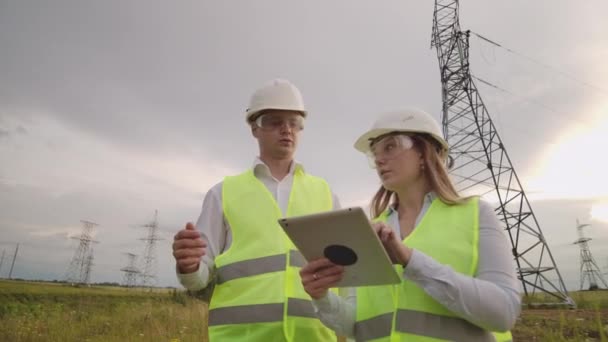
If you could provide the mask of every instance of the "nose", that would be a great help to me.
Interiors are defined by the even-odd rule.
[[[293,129],[290,125],[288,121],[283,121],[281,124],[280,128],[280,132],[283,134],[287,134],[292,133]]]
[[[386,160],[383,156],[379,156],[375,158],[374,157],[374,162],[376,166],[377,167],[378,167],[382,166],[386,164]]]

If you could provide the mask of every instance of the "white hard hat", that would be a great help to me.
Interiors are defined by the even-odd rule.
[[[425,133],[431,136],[447,151],[448,145],[446,141],[443,137],[439,126],[436,120],[429,114],[421,110],[414,108],[407,108],[402,110],[382,113],[374,123],[372,128],[358,138],[354,145],[355,148],[361,152],[366,153],[370,150],[370,143],[376,138],[385,134],[396,132],[415,133]]]
[[[303,99],[301,94],[297,87],[287,80],[281,79],[274,79],[261,87],[255,91],[251,98],[249,106],[246,111],[246,120],[249,122],[251,118],[261,111],[269,109],[288,110],[301,112],[304,117],[306,117],[307,113],[305,109]]]

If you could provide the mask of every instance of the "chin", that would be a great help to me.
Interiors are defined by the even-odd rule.
[[[294,154],[294,149],[290,148],[280,148],[275,151],[275,156],[279,158],[279,159],[283,159],[292,158]]]
[[[382,184],[384,188],[390,191],[391,191],[395,192],[398,188],[398,184],[395,182],[391,182],[390,178],[389,180],[382,181]]]

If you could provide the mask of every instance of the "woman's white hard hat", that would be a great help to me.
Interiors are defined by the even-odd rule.
[[[391,133],[416,133],[427,134],[434,138],[440,146],[446,150],[448,149],[447,141],[443,138],[441,130],[436,120],[429,114],[417,108],[406,108],[400,110],[382,113],[373,124],[372,128],[360,136],[355,142],[354,147],[359,151],[363,153],[368,153],[370,149],[370,144],[377,138],[383,135]]]

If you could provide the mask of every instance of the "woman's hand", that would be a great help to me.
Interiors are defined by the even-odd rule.
[[[329,288],[333,287],[342,279],[344,272],[344,267],[339,265],[334,264],[326,258],[320,258],[322,259],[313,260],[300,269],[300,274],[303,286],[306,292],[314,299],[320,299],[326,296]]]
[[[372,227],[376,232],[389,256],[394,264],[399,264],[405,267],[409,261],[413,250],[409,248],[398,239],[394,231],[391,227],[386,224],[382,222],[376,222],[372,223]]]

